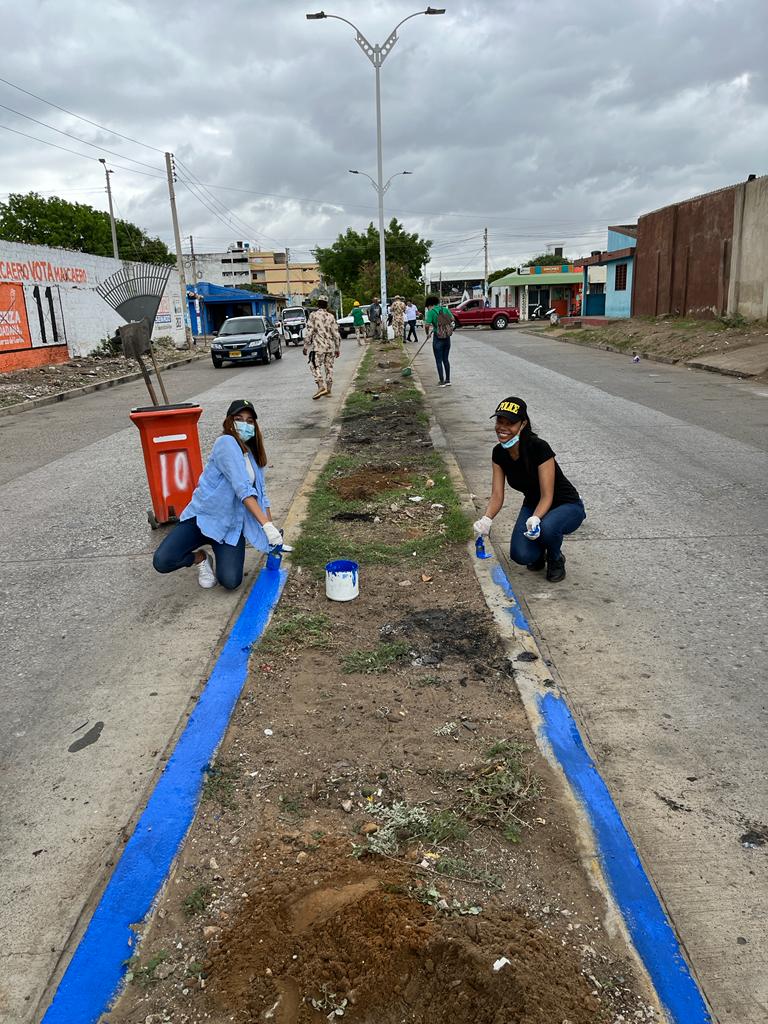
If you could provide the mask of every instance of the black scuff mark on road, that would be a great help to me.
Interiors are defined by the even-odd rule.
[[[749,822],[745,822],[747,829],[738,839],[744,849],[755,849],[768,845],[768,826],[761,823]]]
[[[68,752],[75,753],[97,742],[101,734],[104,727],[104,722],[98,721],[85,734],[69,746]]]
[[[71,732],[74,734],[78,732],[82,729],[87,725],[89,720],[87,720],[84,722]]]
[[[673,811],[690,813],[692,809],[689,807],[678,802],[655,791],[654,792],[656,797],[668,806]]]

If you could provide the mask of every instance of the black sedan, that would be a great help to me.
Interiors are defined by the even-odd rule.
[[[269,364],[273,358],[282,359],[282,341],[278,330],[269,318],[261,316],[247,316],[228,319],[214,336],[214,340],[211,345],[211,357],[214,368],[221,368],[224,362],[244,363],[257,361]]]

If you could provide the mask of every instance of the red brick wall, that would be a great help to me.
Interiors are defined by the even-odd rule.
[[[726,312],[734,215],[734,188],[730,187],[711,194],[668,207],[639,218],[635,266],[633,314],[644,316],[668,314],[710,318]]]

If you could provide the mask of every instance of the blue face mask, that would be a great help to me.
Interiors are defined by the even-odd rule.
[[[506,442],[500,442],[501,446],[505,449],[510,449],[514,447],[519,441],[519,435],[517,435]]]
[[[255,427],[253,424],[243,421],[235,421],[234,426],[241,440],[244,442],[251,440],[255,435]]]

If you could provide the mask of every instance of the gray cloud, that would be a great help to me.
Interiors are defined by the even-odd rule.
[[[604,243],[606,225],[768,169],[768,86],[764,69],[767,35],[764,0],[595,0],[584,6],[561,0],[491,0],[450,4],[446,17],[412,19],[382,71],[385,172],[410,169],[414,176],[394,180],[386,210],[436,242],[435,267],[479,266],[482,228],[489,226],[493,264],[513,263],[558,241],[574,256]],[[4,11],[4,28],[14,45],[6,49],[1,76],[86,117],[161,149],[171,148],[200,181],[252,191],[211,191],[221,205],[204,196],[215,214],[179,184],[179,204],[183,233],[196,235],[199,249],[214,249],[243,236],[300,252],[328,242],[347,226],[362,227],[376,216],[376,196],[365,179],[346,174],[349,167],[375,173],[374,72],[357,47],[351,29],[336,21],[306,22],[307,5],[291,0],[234,0],[216,7],[201,1],[137,0],[133,3],[36,0]],[[124,155],[111,163],[153,174],[127,158],[148,163],[159,178],[117,169],[113,179],[119,213],[171,241],[162,155],[116,138],[0,84],[0,102]],[[0,130],[0,193],[38,188],[104,208],[103,171],[97,164]],[[323,0],[329,10],[356,21],[369,38],[380,41],[418,4]],[[0,123],[96,157],[101,154],[2,110]]]

